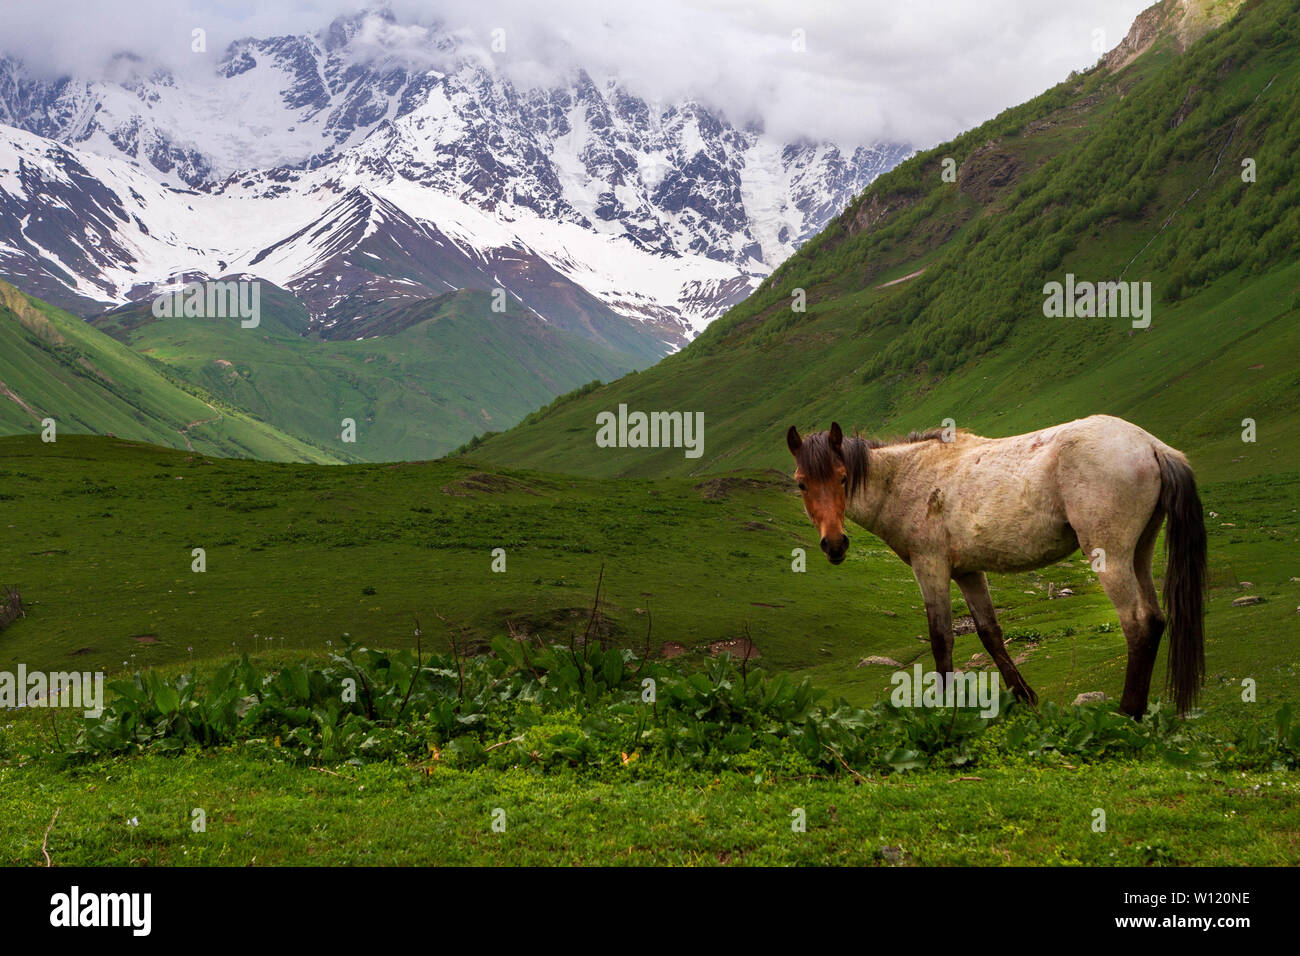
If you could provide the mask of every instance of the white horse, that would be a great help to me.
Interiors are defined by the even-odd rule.
[[[930,431],[893,442],[843,436],[839,425],[802,439],[793,425],[786,434],[806,512],[820,532],[822,549],[834,565],[843,561],[850,542],[843,529],[846,517],[881,538],[913,571],[924,599],[936,668],[951,676],[953,639],[949,579],[957,581],[973,617],[981,641],[1015,695],[1034,704],[1037,699],[1006,651],[984,573],[1033,570],[1058,561],[1080,548],[1098,569],[1099,580],[1118,613],[1128,647],[1128,665],[1120,709],[1139,720],[1145,712],[1158,645],[1166,626],[1152,575],[1152,557],[1160,525],[1168,517],[1164,594],[1170,639],[1168,681],[1180,715],[1195,703],[1204,673],[1202,602],[1206,565],[1206,533],[1193,475],[1185,456],[1130,422],[1101,414],[1015,437],[990,439],[963,432]]]

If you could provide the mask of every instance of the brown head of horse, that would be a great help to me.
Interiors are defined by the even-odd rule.
[[[950,581],[959,584],[982,643],[1011,691],[1031,703],[1037,699],[1006,650],[989,591],[985,572],[1021,572],[1045,567],[1081,550],[1118,614],[1129,649],[1121,709],[1139,719],[1146,710],[1152,672],[1162,635],[1169,634],[1169,688],[1181,714],[1194,704],[1204,676],[1203,591],[1206,569],[1206,534],[1192,470],[1183,455],[1134,424],[1110,416],[1098,415],[1021,435],[993,440],[958,430],[933,430],[890,442],[844,435],[839,425],[802,438],[792,425],[786,436],[805,510],[819,533],[821,548],[834,565],[844,561],[849,545],[844,522],[850,520],[882,539],[912,570],[924,599],[936,668],[946,677],[953,673]],[[1152,558],[1161,524],[1166,524],[1166,569],[1162,611],[1153,578]]]
[[[850,541],[844,530],[846,504],[850,496],[858,491],[866,475],[865,448],[860,455],[853,454],[856,444],[849,447],[851,457],[847,459],[843,433],[838,423],[832,423],[829,431],[801,438],[795,426],[791,426],[787,433],[787,444],[796,461],[795,477],[807,514],[820,533],[820,547],[832,564],[840,564],[847,554]]]

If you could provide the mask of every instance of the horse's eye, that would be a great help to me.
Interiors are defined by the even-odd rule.
[[[798,485],[798,489],[801,491],[806,491],[806,487],[804,483],[799,481]]]
[[[847,476],[843,476],[842,479],[842,485],[847,488]]]

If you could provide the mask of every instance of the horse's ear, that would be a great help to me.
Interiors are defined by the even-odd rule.
[[[841,453],[843,437],[843,434],[840,426],[837,422],[833,422],[829,431],[828,436],[831,448],[837,453]]]
[[[796,427],[791,425],[787,433],[787,442],[789,449],[792,454],[796,454],[801,446],[802,442]]]

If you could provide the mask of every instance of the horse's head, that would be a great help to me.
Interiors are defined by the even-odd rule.
[[[795,476],[802,497],[805,510],[820,534],[820,547],[833,565],[844,561],[850,542],[844,531],[844,517],[850,482],[849,468],[845,458],[842,432],[838,423],[832,423],[830,430],[801,439],[794,425],[787,432],[788,446],[796,462]]]

